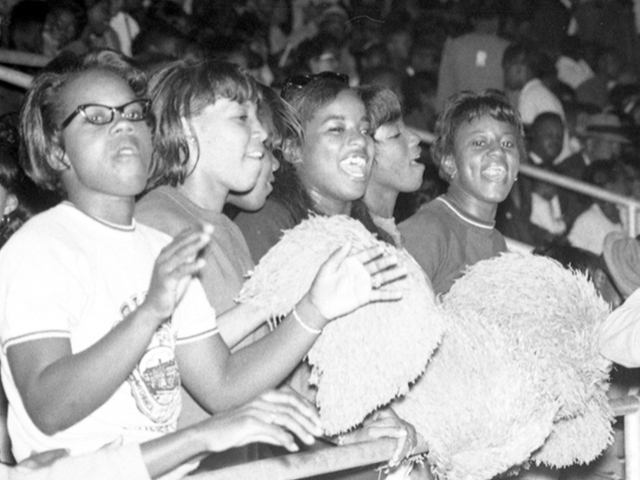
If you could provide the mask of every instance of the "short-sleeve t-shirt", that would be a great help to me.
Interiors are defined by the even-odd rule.
[[[465,268],[482,260],[487,259],[507,250],[504,238],[494,227],[495,223],[487,223],[473,217],[455,206],[443,195],[425,205],[411,217],[400,223],[398,227],[404,240],[404,247],[411,254],[424,270],[431,282],[436,295],[448,292],[455,280],[463,274]]]
[[[208,303],[199,281],[192,280],[171,319],[160,326],[136,366],[127,379],[105,403],[87,417],[69,428],[50,436],[42,433],[32,422],[24,407],[7,361],[7,350],[16,345],[41,339],[64,338],[69,340],[73,355],[96,343],[144,301],[156,259],[161,250],[171,239],[167,235],[134,222],[129,228],[105,223],[86,215],[67,201],[27,222],[0,251],[0,328],[2,381],[9,401],[8,424],[14,455],[18,461],[36,452],[59,448],[69,449],[73,455],[93,451],[120,438],[126,443],[145,441],[175,430],[181,407],[180,392],[180,377],[175,356],[175,345],[199,340],[218,333],[214,310]],[[105,374],[96,370],[96,377]]]

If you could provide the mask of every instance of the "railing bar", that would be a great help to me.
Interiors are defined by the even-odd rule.
[[[190,475],[190,480],[236,480],[240,479],[273,480],[294,480],[356,468],[385,463],[391,458],[397,441],[390,439],[383,439],[375,441],[334,447],[329,447],[309,452],[298,453],[260,460],[222,469]],[[428,450],[426,444],[421,444],[415,450],[415,454],[424,453]]]
[[[636,413],[640,410],[640,397],[633,395],[623,397],[614,399],[611,399],[609,402],[615,416],[617,417],[624,416]]]
[[[31,67],[44,67],[52,59],[43,55],[13,50],[4,49],[0,49],[0,63],[7,64]]]
[[[26,89],[30,84],[32,80],[32,76],[24,73],[4,66],[0,66],[0,80]]]
[[[525,164],[521,164],[519,172],[529,176],[559,186],[612,203],[621,204],[628,208],[640,208],[640,201],[617,194],[612,193],[605,189],[600,188],[579,180]]]

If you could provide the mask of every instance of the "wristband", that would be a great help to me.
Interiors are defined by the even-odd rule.
[[[292,314],[294,318],[300,326],[308,332],[315,335],[318,335],[322,333],[322,329],[318,329],[310,327],[310,326],[303,322],[303,321],[298,314],[296,308],[294,307],[292,311]]]

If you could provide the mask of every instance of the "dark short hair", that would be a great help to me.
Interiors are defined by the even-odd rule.
[[[402,116],[402,108],[399,100],[393,91],[385,87],[377,85],[365,85],[358,88],[358,91],[364,103],[368,113],[371,124],[371,129],[374,132],[381,126],[398,121]]]
[[[199,60],[195,61],[179,60],[170,63],[155,73],[151,79],[149,86],[152,100],[152,109],[157,119],[154,129],[154,152],[152,158],[148,188],[164,184],[175,186],[184,182],[189,173],[189,150],[187,137],[182,124],[182,117],[188,120],[201,113],[208,105],[213,105],[219,98],[225,98],[242,103],[249,101],[259,104],[261,95],[256,81],[239,67],[229,62],[218,60]]]
[[[454,153],[455,137],[458,130],[463,123],[472,121],[484,115],[489,115],[496,120],[510,124],[516,129],[518,146],[521,159],[526,157],[523,126],[520,115],[511,105],[504,93],[493,89],[488,89],[479,93],[464,91],[450,97],[447,101],[443,111],[438,118],[435,129],[436,139],[431,148],[432,158],[439,168],[440,175],[444,180],[449,181],[449,176],[442,167],[442,159]]]
[[[28,90],[22,107],[20,123],[20,160],[24,169],[33,181],[42,187],[63,193],[60,170],[51,165],[64,151],[64,143],[62,139],[60,124],[63,120],[62,101],[61,92],[68,83],[79,75],[88,71],[102,70],[114,73],[127,82],[138,99],[146,96],[147,76],[135,67],[129,58],[118,52],[107,50],[101,50],[81,56],[68,55],[63,63],[55,67],[47,67],[35,77]]]

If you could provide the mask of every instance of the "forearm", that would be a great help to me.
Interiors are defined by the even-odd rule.
[[[8,359],[15,381],[28,413],[34,422],[44,433],[52,434],[70,427],[85,418],[107,401],[132,371],[148,346],[158,324],[142,307],[117,325],[106,335],[92,346],[73,355],[69,341],[60,339],[39,340],[9,347]]]
[[[628,298],[623,305],[619,307],[610,314],[602,326],[599,333],[599,344],[602,355],[619,364],[632,368],[640,366],[640,291],[636,291],[633,295]]]
[[[140,445],[143,460],[145,464],[150,477],[154,479],[162,476],[187,463],[199,460],[208,453],[207,447],[198,431],[197,427],[190,427],[178,431],[144,443]]]
[[[267,319],[267,314],[264,309],[250,304],[240,304],[217,318],[217,323],[221,336],[230,349],[234,347],[263,324]]]
[[[219,352],[220,348],[216,348],[206,344],[180,347],[181,373],[185,386],[204,408],[213,413],[229,410],[246,402],[268,389],[276,387],[292,372],[319,336],[303,328],[290,313],[273,332],[257,341],[233,353]],[[306,297],[297,306],[297,314],[310,328],[320,330],[326,322],[320,315]],[[203,369],[202,364],[215,365],[216,368]],[[203,361],[204,354],[211,356]]]

